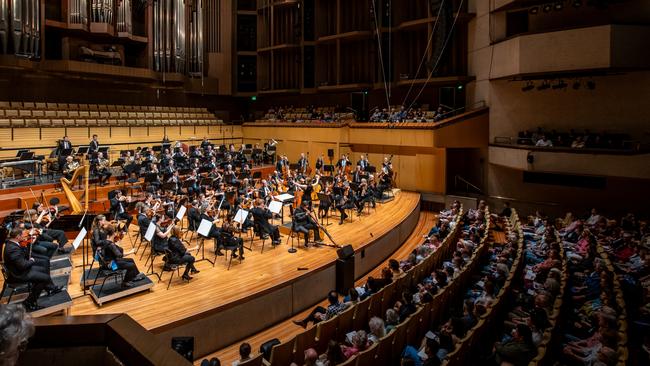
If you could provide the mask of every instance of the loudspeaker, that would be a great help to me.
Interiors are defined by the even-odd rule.
[[[339,259],[344,260],[349,258],[353,256],[354,254],[354,250],[352,246],[348,244],[338,249],[337,250],[337,254]]]
[[[194,356],[193,358],[194,344],[194,337],[173,337],[171,341],[171,345],[173,350],[174,350],[189,361],[193,363]]]
[[[346,294],[349,290],[349,289],[354,287],[354,276],[355,258],[353,254],[352,256],[346,259],[337,259],[336,264],[336,291],[340,294]]]
[[[327,155],[329,158],[333,158],[334,156],[334,149],[328,149],[327,154]]]
[[[532,152],[529,152],[527,155],[527,161],[529,164],[533,164],[534,162],[534,156]]]
[[[259,351],[263,356],[264,360],[270,361],[271,352],[273,347],[281,343],[278,338],[274,338],[270,340],[263,343],[260,347]]]

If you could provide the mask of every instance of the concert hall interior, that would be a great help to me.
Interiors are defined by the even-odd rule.
[[[650,137],[647,104],[650,99],[650,1],[639,0],[0,0],[0,365],[167,365],[300,366],[573,365],[614,366],[650,364]]]

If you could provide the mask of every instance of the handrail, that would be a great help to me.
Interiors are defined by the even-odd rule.
[[[465,106],[457,108],[441,114],[442,118],[443,119],[448,118],[448,115],[454,116],[457,112],[467,110],[472,110],[474,109],[486,107],[486,103],[485,100],[480,100],[468,106]]]
[[[561,203],[546,201],[533,201],[517,199],[513,198],[494,195],[489,195],[488,198],[507,201],[514,202],[519,202],[529,204],[538,205],[555,206],[559,206],[560,204]]]
[[[478,187],[470,182],[459,175],[455,175],[454,178],[454,185],[455,189],[458,185],[459,180],[466,185],[466,189],[470,187],[477,191],[477,193],[484,194],[482,190]],[[466,190],[467,193],[469,193],[469,190]]]

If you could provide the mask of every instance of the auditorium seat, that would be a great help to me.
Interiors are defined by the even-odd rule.
[[[0,119],[0,127],[11,127],[12,123],[12,120],[3,118],[4,119]]]
[[[309,348],[312,347],[316,339],[317,328],[318,327],[314,326],[297,335],[294,350],[294,354],[293,361],[300,365],[304,364],[304,351]]]
[[[270,364],[272,366],[285,366],[290,364],[293,360],[294,348],[296,341],[296,336],[287,341],[274,346],[271,351]]]

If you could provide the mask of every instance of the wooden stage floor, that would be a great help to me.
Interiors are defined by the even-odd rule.
[[[245,259],[241,264],[235,259],[229,272],[224,257],[218,257],[215,266],[206,261],[197,263],[197,267],[201,272],[188,284],[175,276],[170,288],[166,290],[169,272],[165,272],[162,279],[151,291],[115,301],[98,307],[89,296],[84,296],[79,285],[81,274],[81,254],[79,250],[72,256],[77,267],[73,270],[69,293],[75,299],[68,315],[78,315],[126,313],[147,329],[157,332],[169,331],[190,318],[196,319],[208,312],[218,311],[249,300],[333,263],[337,259],[336,249],[324,246],[305,249],[302,245],[302,239],[297,253],[288,253],[287,236],[283,235],[281,245],[273,249],[267,239],[264,253],[260,254],[261,240],[254,240],[253,251],[245,251]],[[393,201],[377,205],[377,209],[368,214],[366,209],[360,218],[354,215],[354,221],[339,225],[336,217],[331,217],[328,230],[338,244],[351,244],[355,249],[369,245],[376,239],[385,235],[407,218],[419,206],[420,194],[411,192],[398,192]],[[206,241],[206,257],[212,258],[212,241]],[[144,259],[140,262],[139,253],[135,259],[141,271],[145,272]],[[127,252],[131,247],[129,240],[124,238],[122,245]],[[160,271],[161,259],[157,257],[156,270]],[[189,247],[197,246],[195,240]]]

